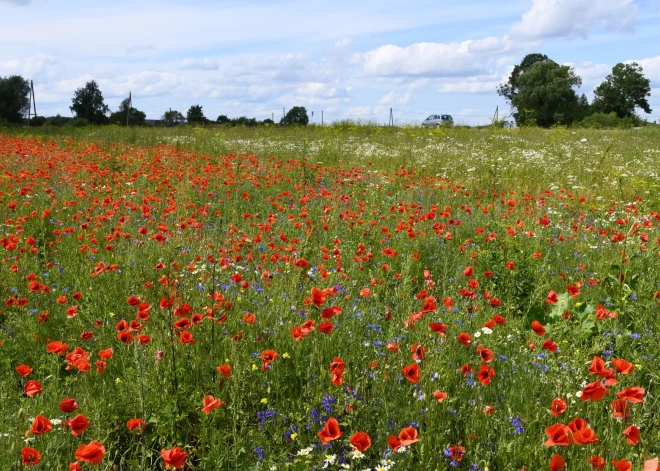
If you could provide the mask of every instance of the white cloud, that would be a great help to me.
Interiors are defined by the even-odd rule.
[[[627,61],[630,62],[637,62],[643,69],[644,75],[653,83],[660,86],[660,55],[654,57],[633,61]]]
[[[412,76],[451,77],[482,74],[489,72],[489,65],[493,62],[486,56],[483,61],[477,60],[474,53],[470,52],[471,40],[460,43],[415,43],[405,47],[401,47],[393,45],[385,45],[371,51],[357,54],[358,61],[362,63],[363,70],[367,75],[384,77],[401,76]]]
[[[21,5],[21,6],[30,4],[31,2],[31,0],[0,0],[0,2],[3,2],[17,5]]]
[[[407,104],[411,101],[412,97],[412,93],[409,91],[402,93],[404,94],[399,94],[394,91],[391,91],[382,98],[379,103],[383,105],[402,105]]]
[[[40,53],[20,60],[16,59],[4,62],[0,62],[0,75],[6,75],[15,74],[23,76],[28,79],[39,80],[51,79],[55,77],[60,76],[65,72],[65,68],[57,61],[55,57],[45,54]]]
[[[529,40],[564,37],[587,37],[588,33],[592,28],[603,26],[607,32],[630,32],[634,30],[638,9],[632,0],[533,0],[532,8],[522,16],[522,20],[510,29],[510,36],[517,40]]]
[[[612,70],[612,65],[594,63],[594,62],[587,61],[587,62],[572,63],[568,62],[564,64],[573,67],[576,74],[582,78],[582,88],[594,88],[602,82],[606,76],[610,74]]]
[[[179,67],[183,69],[194,70],[216,70],[220,67],[218,61],[210,58],[187,58],[182,61]]]

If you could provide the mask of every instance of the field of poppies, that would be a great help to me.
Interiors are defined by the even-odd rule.
[[[649,130],[611,132],[556,130],[436,130],[338,126],[325,128],[237,130],[96,128],[62,131],[0,130],[0,469],[87,470],[449,470],[492,471],[580,470],[657,471],[660,451],[659,362],[660,334],[660,131]]]

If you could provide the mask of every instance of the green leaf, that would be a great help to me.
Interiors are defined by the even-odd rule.
[[[545,312],[545,309],[541,306],[532,306],[527,313],[526,317],[528,324],[536,320],[537,321],[544,325],[546,325],[549,321]]]
[[[566,292],[558,296],[558,303],[554,304],[549,315],[551,318],[556,319],[560,318],[564,312],[568,310],[570,299],[570,295]]]

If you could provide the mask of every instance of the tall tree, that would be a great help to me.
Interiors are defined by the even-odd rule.
[[[581,80],[569,66],[562,66],[552,61],[541,61],[536,63],[518,78],[518,91],[513,97],[511,104],[516,110],[516,120],[518,125],[535,125],[547,127],[557,124],[570,124],[579,117],[580,102],[574,88],[581,86]]]
[[[5,120],[11,123],[21,123],[24,116],[27,112],[29,104],[29,97],[30,87],[29,82],[20,76],[10,76],[8,77],[0,77],[0,120]]]
[[[166,125],[171,126],[181,123],[185,120],[184,116],[179,111],[173,110],[169,110],[164,113],[161,119]]]
[[[121,103],[118,110],[110,115],[109,122],[115,124],[126,125],[128,115],[128,125],[144,125],[146,117],[145,113],[132,107],[130,108],[130,112],[128,111],[129,103],[129,99],[125,98]]]
[[[520,77],[536,63],[539,62],[545,62],[550,60],[547,55],[537,53],[533,53],[525,56],[520,64],[516,65],[511,73],[507,82],[498,87],[498,94],[506,99],[510,104],[518,91]]]
[[[187,112],[187,119],[188,123],[205,123],[209,120],[204,116],[201,105],[192,105]]]
[[[105,103],[101,92],[96,81],[92,80],[83,87],[76,90],[70,108],[74,112],[78,118],[83,118],[94,124],[103,124],[107,122],[108,118],[109,108]]]
[[[635,113],[635,108],[639,107],[645,112],[650,114],[652,111],[646,98],[651,95],[650,80],[644,77],[642,67],[635,62],[628,64],[619,63],[614,66],[611,73],[594,91],[594,99],[593,106],[596,111],[608,114],[614,111],[619,118],[632,117]]]
[[[293,106],[280,121],[281,124],[288,125],[293,124],[306,126],[308,124],[309,120],[305,107]]]

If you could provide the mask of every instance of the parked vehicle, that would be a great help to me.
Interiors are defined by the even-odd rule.
[[[442,115],[432,115],[422,122],[422,126],[425,127],[452,126],[453,124],[453,118],[449,115],[444,114]]]

